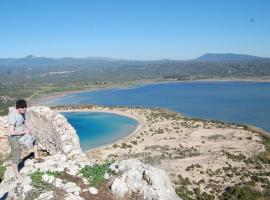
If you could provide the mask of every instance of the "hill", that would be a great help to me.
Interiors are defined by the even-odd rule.
[[[195,61],[200,61],[213,62],[217,62],[234,61],[259,61],[266,60],[270,61],[270,58],[259,57],[250,55],[239,54],[235,54],[229,53],[223,54],[207,53],[195,59]]]
[[[23,58],[8,58],[0,59],[0,113],[6,112],[6,108],[14,103],[14,100],[20,98],[32,98],[40,95],[58,91],[75,90],[122,85],[127,85],[144,82],[176,80],[188,80],[207,79],[211,78],[218,79],[235,78],[239,79],[254,78],[262,80],[270,77],[270,59],[253,56],[233,54],[207,54],[193,60],[170,60],[166,59],[149,61],[141,60],[130,60],[106,58],[101,57],[75,58],[68,57],[64,58],[56,58],[36,57],[31,55]]]

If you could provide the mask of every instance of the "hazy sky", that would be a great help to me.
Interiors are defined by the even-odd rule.
[[[206,53],[239,53],[270,57],[270,0],[16,0],[0,0],[0,57],[23,57],[30,54],[37,56],[56,57],[89,57],[96,56],[135,59],[187,59],[196,57]]]

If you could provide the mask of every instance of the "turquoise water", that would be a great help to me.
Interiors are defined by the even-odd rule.
[[[264,82],[241,82],[237,81],[219,82],[206,82],[194,81],[192,82],[178,82],[146,85],[135,87],[121,89],[109,89],[72,94],[57,98],[46,103],[55,105],[68,104],[92,104],[112,106],[137,106],[150,107],[167,108],[182,113],[188,117],[219,120],[230,122],[255,125],[270,132],[270,83]]]
[[[112,143],[128,135],[134,131],[138,125],[137,121],[131,118],[125,116],[108,113],[98,112],[66,112],[62,113],[67,119],[70,124],[75,128],[80,139],[80,145],[83,150],[87,150]]]

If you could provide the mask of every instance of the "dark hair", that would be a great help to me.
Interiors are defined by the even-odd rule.
[[[26,101],[22,99],[23,100],[20,100],[16,101],[16,109],[21,108],[26,108],[27,106],[27,102]]]

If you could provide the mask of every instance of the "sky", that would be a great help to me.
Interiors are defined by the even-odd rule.
[[[0,0],[0,58],[17,58],[29,55],[59,58],[64,57],[104,57],[147,60],[162,59],[192,59],[207,53],[236,53],[253,55],[265,57],[270,57],[270,0],[265,0]]]

